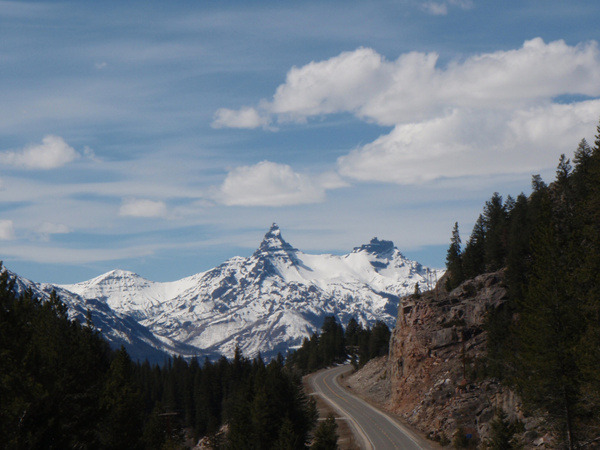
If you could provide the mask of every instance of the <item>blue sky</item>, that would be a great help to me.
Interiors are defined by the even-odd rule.
[[[307,252],[345,253],[375,237],[393,240],[404,254],[427,265],[443,266],[452,225],[457,220],[466,239],[484,203],[494,191],[515,196],[529,190],[531,173],[540,173],[550,182],[560,153],[572,154],[581,138],[593,139],[600,114],[599,2],[532,0],[502,2],[461,0],[360,2],[316,1],[44,2],[0,1],[0,257],[9,268],[35,281],[66,283],[81,281],[115,268],[131,270],[156,281],[173,280],[208,269],[235,255],[250,256],[272,222],[278,222],[287,241]]]

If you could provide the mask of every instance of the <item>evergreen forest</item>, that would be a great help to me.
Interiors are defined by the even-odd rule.
[[[286,368],[282,356],[266,364],[260,357],[250,360],[237,351],[232,361],[223,357],[215,361],[187,361],[180,357],[168,359],[163,366],[133,362],[124,349],[112,350],[91,324],[91,317],[85,325],[68,319],[66,308],[55,294],[42,303],[29,292],[16,296],[7,272],[0,273],[0,430],[0,440],[2,448],[21,449],[60,449],[73,448],[148,449],[179,448],[205,435],[215,448],[248,449],[306,449],[317,418],[315,404],[304,395],[299,375]]]
[[[345,330],[342,325],[338,323],[334,316],[326,316],[320,334],[315,333],[309,338],[305,338],[301,347],[287,356],[286,364],[300,373],[305,374],[330,366],[335,363],[341,363],[350,359],[357,370],[373,358],[387,355],[391,333],[387,325],[381,321],[377,321],[374,326],[365,328],[357,322],[355,318],[350,319]]]
[[[505,200],[497,192],[487,201],[463,249],[457,223],[453,229],[446,260],[448,272],[446,288],[452,290],[465,280],[487,272],[504,271],[509,300],[488,315],[488,347],[484,370],[485,376],[496,378],[515,389],[521,396],[528,410],[544,412],[567,449],[582,448],[600,442],[600,306],[600,124],[593,147],[582,139],[571,158],[561,155],[557,166],[555,180],[547,185],[538,174],[532,177],[532,193],[528,196],[521,194],[515,199],[509,196]]]
[[[84,325],[68,318],[66,307],[54,293],[47,302],[36,299],[30,291],[18,296],[7,271],[1,271],[0,279],[0,440],[5,448],[26,449],[104,448],[119,449],[159,449],[192,446],[202,437],[214,448],[233,449],[305,449],[312,442],[312,448],[336,448],[335,423],[325,422],[315,429],[318,417],[314,400],[308,399],[302,388],[301,375],[347,359],[349,353],[363,364],[371,357],[386,354],[390,331],[383,322],[365,330],[353,318],[345,331],[333,316],[327,317],[320,334],[315,334],[285,360],[281,355],[266,364],[260,356],[250,360],[237,349],[231,361],[223,357],[215,361],[176,357],[167,359],[163,365],[133,362],[124,348],[113,351],[92,324],[90,316]]]

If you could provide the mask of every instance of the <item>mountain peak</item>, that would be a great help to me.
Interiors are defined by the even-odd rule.
[[[106,279],[113,278],[141,278],[139,275],[133,272],[125,270],[119,269],[114,269],[100,276]]]
[[[297,249],[293,248],[290,244],[283,239],[279,226],[275,223],[273,223],[268,231],[265,235],[258,249],[254,254],[256,256],[282,256],[290,258],[293,260],[295,259],[293,256]]]
[[[373,254],[382,257],[387,257],[391,256],[395,249],[393,242],[385,240],[380,240],[376,237],[373,237],[370,242],[359,247],[354,247],[354,252],[361,252],[361,251]]]
[[[277,223],[273,222],[268,232],[266,233],[265,238],[268,236],[279,237],[281,236],[281,231]]]

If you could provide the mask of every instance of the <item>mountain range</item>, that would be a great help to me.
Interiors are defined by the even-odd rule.
[[[15,290],[31,289],[38,297],[47,298],[54,289],[69,308],[69,316],[84,321],[89,310],[94,325],[113,346],[124,345],[133,358],[162,362],[167,354],[207,357],[232,356],[237,346],[246,356],[253,357],[260,353],[266,358],[300,345],[303,339],[319,329],[326,315],[335,315],[344,326],[353,317],[365,326],[371,326],[378,320],[394,327],[400,297],[414,291],[416,282],[423,290],[433,285],[443,272],[406,259],[392,242],[375,238],[345,255],[313,255],[301,252],[284,240],[278,226],[273,224],[252,257],[234,257],[212,269],[174,282],[154,282],[128,271],[114,270],[85,282],[68,285],[38,284],[11,274],[17,280]]]

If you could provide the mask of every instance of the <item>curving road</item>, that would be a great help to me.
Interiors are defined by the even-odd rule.
[[[338,383],[338,377],[342,374],[351,370],[352,365],[344,365],[321,371],[310,378],[310,383],[313,390],[328,402],[343,416],[348,419],[355,435],[365,449],[389,450],[387,449],[434,449],[428,442],[417,436],[391,417],[349,392]]]

